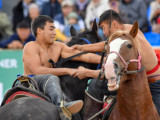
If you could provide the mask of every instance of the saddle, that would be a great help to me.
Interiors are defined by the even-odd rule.
[[[11,102],[12,101],[22,97],[33,97],[42,99],[46,101],[51,102],[49,98],[43,94],[43,93],[36,90],[34,90],[23,87],[17,86],[19,87],[15,87],[11,89],[9,89],[5,95],[1,105],[2,106],[6,104]]]
[[[12,101],[22,97],[33,97],[42,99],[46,101],[51,102],[50,99],[41,92],[40,92],[37,84],[36,81],[35,81],[30,77],[22,75],[23,76],[19,76],[14,82],[11,89],[9,89],[5,95],[1,105],[2,106]],[[18,84],[17,82],[18,80]]]
[[[108,105],[104,107],[107,107],[107,108],[104,112],[102,119],[103,120],[108,120],[109,117],[115,105],[116,101],[116,97],[112,98],[106,98],[109,99],[105,101],[110,101],[106,103],[108,103]],[[106,108],[104,108],[104,109],[105,109]]]

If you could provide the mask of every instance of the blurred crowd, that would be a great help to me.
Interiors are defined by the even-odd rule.
[[[148,32],[152,32],[160,34],[160,0],[20,0],[17,4],[13,9],[13,15],[12,20],[9,20],[9,16],[5,13],[1,11],[3,5],[1,0],[0,1],[0,48],[21,49],[27,42],[36,40],[32,34],[30,29],[31,27],[31,23],[37,16],[42,15],[47,15],[53,18],[56,29],[56,36],[55,40],[60,41],[66,43],[70,40],[71,36],[70,35],[70,27],[73,26],[78,31],[83,31],[91,28],[93,20],[96,19],[98,26],[98,19],[101,14],[108,9],[112,9],[118,12],[123,19],[124,23],[133,24],[135,20],[139,22],[139,27],[143,33]],[[106,40],[100,27],[98,30],[99,35]]]

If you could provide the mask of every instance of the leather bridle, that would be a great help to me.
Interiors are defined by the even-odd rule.
[[[135,74],[145,69],[141,67],[141,56],[139,52],[138,53],[138,59],[132,59],[126,62],[122,56],[117,52],[116,51],[112,51],[108,54],[114,53],[117,54],[120,59],[124,65],[124,68],[121,70],[122,71],[117,74],[120,75],[124,75],[131,74]],[[127,70],[129,63],[131,63],[132,62],[137,62],[138,63],[137,70],[135,70],[131,71]]]

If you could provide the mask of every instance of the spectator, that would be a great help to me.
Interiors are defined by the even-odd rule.
[[[48,2],[44,3],[43,7],[42,8],[41,14],[43,15],[47,15],[54,19],[54,18],[57,14],[61,13],[61,6],[57,0],[51,0]]]
[[[34,3],[33,3],[29,5],[29,16],[27,18],[23,19],[29,23],[30,26],[31,24],[31,22],[40,15],[40,9],[38,5]]]
[[[100,16],[104,11],[109,9],[109,6],[107,1],[105,0],[106,1],[102,0],[90,0],[90,2],[87,7],[86,14],[85,22],[87,29],[90,29],[91,28],[90,23],[90,21],[94,19],[95,18],[99,18]]]
[[[71,37],[70,32],[70,27],[73,26],[74,26],[74,27],[77,31],[81,31],[82,30],[78,24],[78,16],[75,12],[71,12],[68,16],[68,20],[69,24],[65,26],[64,33],[67,37]]]
[[[11,30],[11,25],[9,20],[7,14],[4,13],[0,11],[0,42],[2,42],[8,39],[10,35],[14,34],[13,33],[12,28]]]
[[[29,24],[25,21],[20,22],[17,26],[17,30],[16,28],[17,33],[13,34],[8,40],[1,43],[0,46],[4,48],[15,49],[22,49],[26,43],[30,41],[34,41],[35,39],[35,38],[31,33]]]
[[[35,0],[36,3],[39,7],[41,11],[42,9],[42,7],[44,3],[50,1],[48,0]]]
[[[0,10],[2,7],[2,0],[0,0]]]
[[[64,42],[68,42],[70,40],[67,38],[68,37],[64,35],[64,30],[66,25],[68,25],[68,21],[67,17],[72,11],[73,13],[74,5],[73,7],[73,2],[70,0],[64,0],[61,5],[62,9],[62,13],[59,14],[55,16],[54,23],[55,23],[56,31],[56,40],[59,40]],[[81,29],[83,29],[84,31],[85,27],[84,22],[80,16],[78,16],[78,24],[80,28]]]
[[[144,0],[145,4],[146,2],[147,8],[149,7],[151,2],[156,0]]]
[[[123,21],[124,21],[129,24],[133,24],[136,21],[138,21],[139,27],[140,28],[142,32],[147,32],[148,30],[147,14],[147,8],[145,3],[144,0],[122,0],[122,1],[119,6],[120,13],[123,19]]]
[[[84,21],[86,14],[86,9],[89,2],[89,0],[77,0],[75,4],[75,10],[82,18]]]
[[[62,1],[64,0],[58,0],[59,3],[62,4]]]
[[[119,12],[119,0],[109,0],[108,4],[109,4],[110,9],[111,9],[117,12],[118,14]]]
[[[152,27],[152,31],[158,33],[160,33],[160,0],[155,0],[157,1],[153,1],[150,6],[151,6],[150,17],[150,22]]]
[[[16,27],[18,23],[24,20],[24,18],[28,16],[28,8],[29,4],[33,1],[31,0],[21,0],[13,9],[13,27],[14,33],[16,31]]]

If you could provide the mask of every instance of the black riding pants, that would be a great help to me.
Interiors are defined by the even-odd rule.
[[[46,74],[44,75],[36,75],[32,77],[37,83],[41,92],[42,92],[46,95],[51,99],[52,103],[58,106],[60,106],[60,103],[63,98],[62,89],[61,91],[60,81],[59,77],[55,76],[51,74]]]

